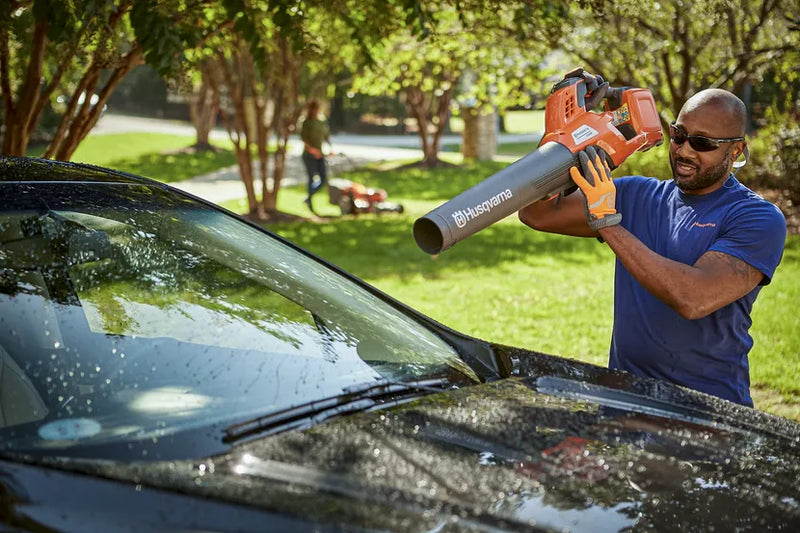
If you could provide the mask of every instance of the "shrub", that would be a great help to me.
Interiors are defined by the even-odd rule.
[[[664,179],[671,178],[672,174],[669,162],[669,140],[665,137],[664,141],[661,146],[655,147],[645,152],[635,153],[628,157],[624,163],[617,169],[613,172],[615,177],[632,175],[639,175]]]
[[[742,180],[749,186],[757,188],[766,188],[775,189],[785,193],[794,205],[800,205],[800,124],[789,116],[785,115],[770,121],[768,125],[761,129],[749,141],[751,153],[751,160],[743,171]]]

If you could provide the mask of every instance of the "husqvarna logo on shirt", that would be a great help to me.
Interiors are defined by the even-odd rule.
[[[507,189],[473,207],[455,211],[452,215],[454,222],[458,228],[463,228],[469,221],[474,219],[481,215],[488,213],[495,207],[512,198],[514,193]]]

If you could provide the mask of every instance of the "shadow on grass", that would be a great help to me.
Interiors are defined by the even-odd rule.
[[[167,183],[182,181],[200,175],[208,173],[236,164],[236,158],[232,151],[220,149],[216,151],[180,151],[172,153],[150,153],[138,157],[117,159],[112,161],[107,166]]]
[[[593,239],[583,239],[538,233],[517,223],[496,224],[462,241],[435,257],[427,255],[418,248],[412,236],[413,218],[391,215],[362,215],[357,217],[330,219],[325,225],[308,222],[289,224],[269,225],[268,229],[361,277],[369,278],[396,276],[402,279],[419,274],[434,278],[445,272],[498,266],[504,263],[549,264],[556,261],[563,265],[591,265],[608,259],[607,251]]]

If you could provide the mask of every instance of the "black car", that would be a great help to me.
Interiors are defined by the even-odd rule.
[[[96,167],[22,158],[3,158],[0,167],[0,529],[39,531],[520,531],[540,530],[609,531],[753,531],[800,530],[800,427],[791,421],[661,382],[545,354],[488,343],[452,331],[298,247],[214,205],[148,179]]]

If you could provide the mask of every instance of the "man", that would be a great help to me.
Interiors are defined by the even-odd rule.
[[[301,138],[304,143],[304,150],[302,154],[302,158],[308,174],[308,183],[307,187],[308,195],[304,201],[313,214],[312,196],[325,185],[327,178],[327,170],[326,163],[322,149],[323,142],[330,142],[329,129],[326,121],[322,120],[318,116],[320,106],[318,100],[311,100],[308,105],[306,115],[301,130]],[[315,176],[319,176],[319,181],[315,181]]]
[[[611,179],[609,167],[592,147],[579,154],[582,172],[573,166],[571,176],[580,189],[568,195],[531,204],[518,212],[521,221],[534,229],[576,236],[594,236],[603,239],[616,255],[614,319],[609,366],[639,375],[668,381],[750,406],[748,354],[754,342],[749,334],[751,308],[762,286],[769,283],[782,256],[786,235],[785,219],[779,210],[738,182],[730,171],[739,157],[747,158],[745,136],[746,106],[733,93],[713,88],[694,95],[685,104],[670,129],[670,157],[673,179],[665,181],[637,176]]]

